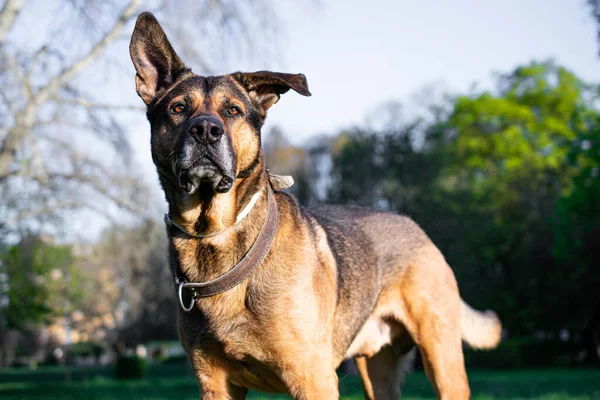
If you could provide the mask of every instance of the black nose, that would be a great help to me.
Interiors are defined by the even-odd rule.
[[[193,119],[190,124],[189,131],[192,137],[203,144],[212,143],[219,141],[224,132],[224,128],[221,122],[217,118],[210,116],[201,116]]]

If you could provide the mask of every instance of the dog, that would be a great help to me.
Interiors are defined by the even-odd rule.
[[[414,347],[420,350],[425,371],[440,399],[467,399],[470,394],[464,363],[461,339],[476,348],[494,348],[501,338],[501,324],[494,312],[477,312],[461,300],[455,276],[439,250],[417,224],[405,216],[363,208],[328,205],[306,210],[282,189],[282,183],[268,174],[261,148],[261,129],[269,109],[290,89],[305,97],[311,95],[304,75],[269,72],[235,73],[219,76],[202,76],[192,73],[177,56],[156,18],[150,12],[139,15],[130,43],[130,53],[136,72],[136,91],[147,106],[147,117],[151,126],[151,153],[169,209],[165,219],[169,241],[170,262],[181,306],[178,317],[179,337],[197,377],[201,399],[244,399],[249,389],[290,394],[294,399],[339,399],[336,369],[344,359],[354,358],[367,399],[398,399],[403,372],[402,368]]]

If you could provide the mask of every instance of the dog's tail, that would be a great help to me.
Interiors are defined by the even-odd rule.
[[[477,311],[461,300],[461,328],[463,340],[472,347],[478,349],[491,349],[497,346],[500,341],[502,329],[501,323],[495,312],[489,310],[484,312]]]

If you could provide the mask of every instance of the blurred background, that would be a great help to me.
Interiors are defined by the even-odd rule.
[[[265,69],[306,74],[313,96],[307,99],[289,92],[271,111],[262,135],[267,164],[272,172],[293,175],[296,183],[291,190],[305,207],[322,203],[357,204],[406,214],[416,220],[442,250],[457,276],[462,297],[476,308],[496,310],[504,324],[504,342],[491,352],[464,351],[474,398],[600,398],[600,60],[598,40],[600,5],[593,0],[450,1],[234,0],[0,0],[0,397],[10,399],[197,399],[197,385],[176,338],[176,296],[166,257],[166,241],[162,218],[165,205],[150,156],[149,129],[142,101],[137,97],[128,46],[136,16],[143,10],[157,15],[179,55],[196,73],[208,75]],[[434,398],[417,359],[406,386],[407,398]],[[363,398],[351,364],[339,369],[342,398]]]

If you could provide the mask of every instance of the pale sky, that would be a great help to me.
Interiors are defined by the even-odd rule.
[[[403,100],[427,84],[439,84],[450,90],[467,90],[472,82],[479,82],[488,87],[493,71],[504,72],[533,59],[543,60],[552,57],[586,80],[600,82],[600,62],[595,27],[585,0],[452,0],[392,1],[370,0],[323,0],[321,6],[308,8],[285,2],[281,13],[288,31],[282,67],[285,71],[305,73],[313,96],[309,98],[287,93],[270,112],[269,123],[279,125],[295,139],[304,139],[315,133],[333,133],[340,127],[362,122],[367,112],[372,112],[375,106],[387,100]]]

